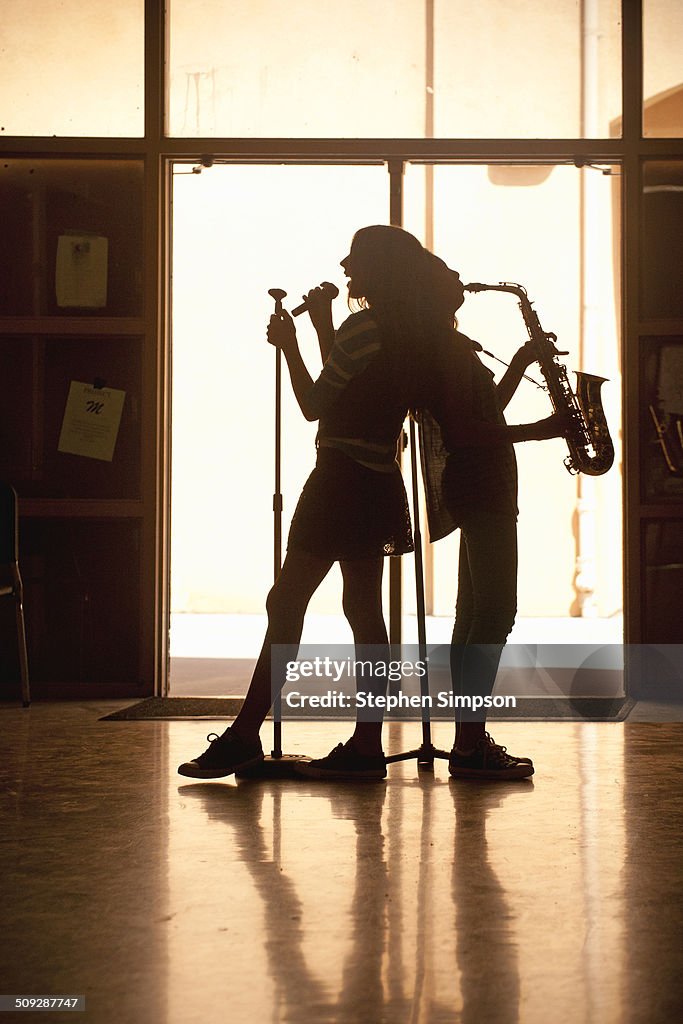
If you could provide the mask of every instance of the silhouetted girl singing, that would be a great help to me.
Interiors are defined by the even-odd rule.
[[[294,324],[288,313],[271,317],[267,339],[284,352],[297,401],[306,419],[319,421],[316,466],[304,487],[293,516],[283,568],[266,601],[269,626],[244,704],[233,725],[213,740],[206,752],[179,767],[180,774],[196,778],[223,777],[263,759],[259,730],[275,696],[271,684],[271,646],[286,645],[295,659],[308,602],[336,560],[343,574],[343,608],[357,645],[388,645],[380,592],[385,557],[412,551],[411,527],[405,489],[397,461],[397,446],[408,407],[415,404],[415,388],[431,344],[425,316],[425,293],[429,280],[429,256],[414,236],[398,228],[379,225],[360,229],[341,264],[348,278],[348,294],[359,306],[334,333],[329,298],[321,288],[308,293],[307,303],[320,343],[324,367],[314,383],[300,355]],[[381,721],[359,721],[350,740],[301,770],[320,778],[381,779],[387,774],[381,742]],[[285,680],[273,679],[275,689]]]

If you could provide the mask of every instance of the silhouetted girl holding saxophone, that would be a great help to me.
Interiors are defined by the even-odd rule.
[[[535,355],[531,342],[519,349],[496,387],[492,374],[477,357],[478,344],[454,329],[454,314],[463,303],[465,290],[457,273],[432,256],[434,316],[447,340],[441,349],[442,368],[435,391],[420,414],[422,457],[431,541],[437,540],[459,527],[461,532],[457,603],[451,651],[452,684],[455,694],[491,695],[504,645],[515,620],[517,597],[517,474],[513,443],[545,439],[564,435],[567,426],[566,417],[558,413],[536,423],[508,426],[502,413]],[[484,712],[459,709],[454,744],[449,763],[450,775],[459,778],[517,779],[533,775],[533,764],[528,758],[512,756],[487,733]]]

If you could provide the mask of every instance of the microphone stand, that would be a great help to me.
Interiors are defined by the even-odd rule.
[[[435,758],[449,759],[449,753],[434,747],[431,737],[431,726],[429,710],[429,678],[426,636],[426,616],[424,582],[422,541],[420,526],[416,431],[414,419],[410,415],[409,425],[414,533],[415,573],[419,659],[425,666],[425,673],[420,678],[422,730],[422,742],[420,747],[386,757],[386,763],[391,763],[416,758],[418,770],[433,771]]]
[[[282,708],[279,690],[273,702],[273,748],[270,755],[266,755],[262,762],[247,768],[241,769],[235,773],[237,778],[260,779],[277,779],[300,778],[295,771],[295,765],[311,759],[304,755],[282,754]],[[273,518],[273,575],[275,583],[280,573],[282,564],[282,519],[283,503],[281,489],[281,404],[282,354],[280,347],[275,347],[275,447],[274,470]],[[283,309],[282,302],[287,293],[281,289],[273,288],[268,293],[275,301],[274,315],[280,315]]]

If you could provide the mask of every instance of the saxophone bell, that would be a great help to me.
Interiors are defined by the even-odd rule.
[[[582,421],[586,426],[585,438],[571,451],[567,461],[571,461],[570,472],[596,476],[606,473],[613,466],[614,456],[614,448],[603,409],[601,389],[607,378],[580,371],[574,371],[577,380],[576,399],[582,415]]]
[[[577,380],[576,391],[572,391],[565,366],[560,363],[557,357],[565,354],[556,348],[557,335],[544,331],[523,285],[503,281],[495,285],[474,282],[464,286],[466,292],[497,291],[513,294],[518,300],[530,340],[535,346],[538,361],[554,411],[566,413],[571,425],[566,437],[569,453],[563,463],[571,474],[582,473],[593,476],[602,475],[610,469],[614,460],[614,448],[602,404],[601,387],[607,378],[575,370]]]

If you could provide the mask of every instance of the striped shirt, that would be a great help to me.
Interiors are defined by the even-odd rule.
[[[381,373],[380,355],[382,348],[379,330],[369,310],[362,310],[349,316],[336,333],[333,346],[320,375],[314,384],[309,397],[311,408],[320,421],[316,445],[336,448],[365,467],[382,472],[393,472],[396,467],[397,443],[404,417],[383,398],[382,391],[387,387],[386,374]],[[385,406],[387,415],[377,414]],[[341,433],[338,429],[343,422],[346,428]],[[373,413],[368,416],[370,404]]]

